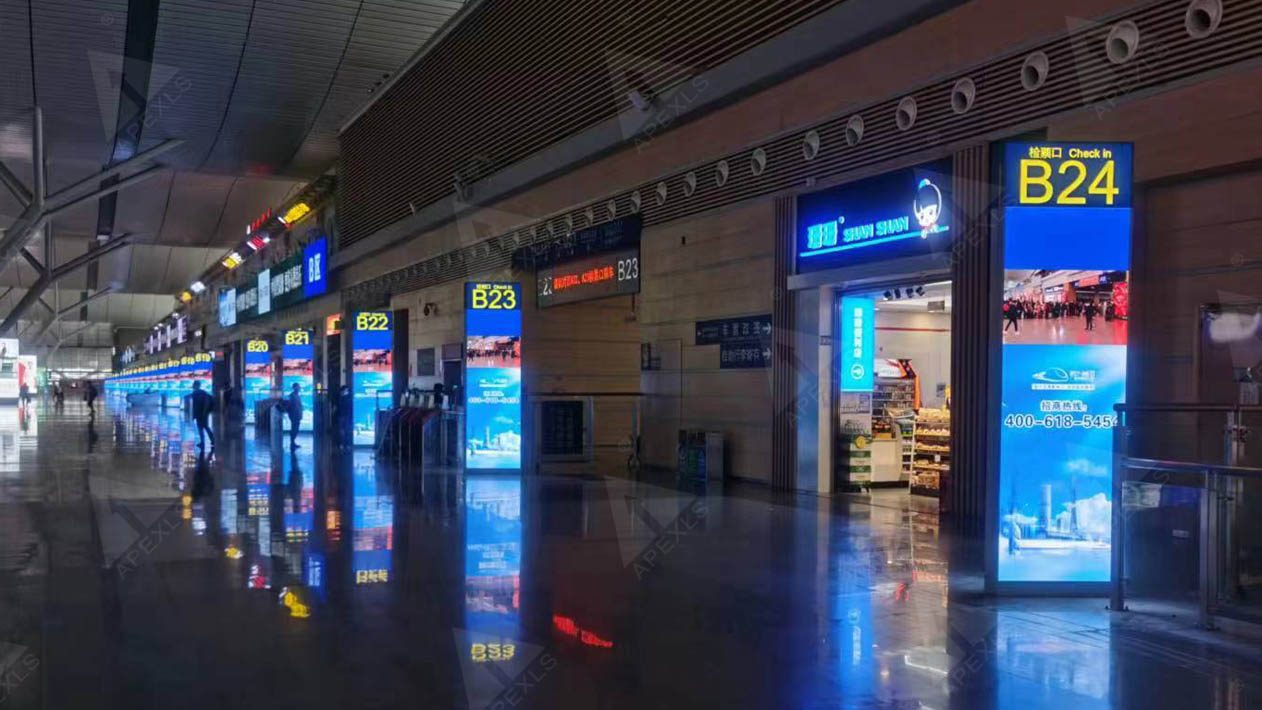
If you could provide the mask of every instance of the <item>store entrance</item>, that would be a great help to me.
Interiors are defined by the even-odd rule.
[[[891,495],[901,492],[928,499],[937,499],[943,479],[950,475],[951,399],[951,281],[907,281],[873,290],[839,291],[836,295],[837,332],[841,335],[837,346],[833,490]]]

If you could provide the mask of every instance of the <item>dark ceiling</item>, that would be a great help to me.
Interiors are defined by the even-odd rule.
[[[82,269],[64,278],[44,299],[63,308],[95,289],[111,286],[116,290],[54,326],[54,335],[84,329],[71,344],[109,346],[113,327],[146,327],[172,310],[173,297],[244,235],[246,224],[330,168],[338,155],[337,129],[462,6],[459,0],[0,0],[0,160],[30,186],[33,107],[38,104],[44,115],[50,193],[95,174],[111,161],[175,138],[185,143],[158,159],[173,169],[118,194],[116,205],[93,201],[54,220],[55,260],[59,264],[92,248],[99,230],[132,235],[135,244],[102,258],[99,267]],[[0,274],[0,314],[7,314],[37,275],[23,259],[14,259]],[[8,226],[23,210],[8,191],[0,190],[0,230]],[[42,242],[35,239],[29,250],[46,260]],[[120,131],[120,120],[135,104],[135,115]],[[47,313],[37,308],[25,316],[37,322]],[[145,87],[144,96],[129,96],[128,88]]]

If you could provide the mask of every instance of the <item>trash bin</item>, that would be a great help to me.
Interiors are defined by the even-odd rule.
[[[702,430],[679,430],[678,471],[680,476],[700,480],[722,480],[725,474],[724,445],[724,437],[722,433]]]

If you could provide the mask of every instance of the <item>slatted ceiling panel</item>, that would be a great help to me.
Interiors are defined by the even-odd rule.
[[[146,241],[152,241],[162,226],[164,214],[167,208],[167,199],[172,187],[175,174],[172,170],[148,179],[150,180],[119,192],[114,225],[114,234],[129,233],[142,236]],[[85,209],[95,217],[96,211],[90,208]]]
[[[32,105],[29,53],[29,34],[23,29],[28,27],[28,2],[24,0],[0,0],[0,28],[4,31],[5,41],[0,44],[0,63],[5,69],[0,75],[0,122],[8,122],[15,111]],[[0,142],[0,158],[8,157],[4,144]]]
[[[175,172],[173,176],[173,183],[161,233],[155,234],[153,240],[158,243],[185,246],[203,246],[210,242],[225,248],[237,242],[243,234],[243,229],[234,235],[232,242],[216,241],[219,236],[217,230],[228,193],[237,179],[230,176],[211,175],[187,172]]]
[[[558,3],[541,0],[484,3],[468,17],[342,135],[344,169],[343,244],[355,242],[409,214],[409,201],[420,207],[448,196],[454,173],[465,170],[474,181],[587,127],[613,117],[628,106],[624,91],[615,86],[618,71],[634,68],[651,87],[661,88],[710,68],[841,0],[736,0],[682,3],[653,0]],[[503,67],[547,67],[537,80],[505,82],[501,72]],[[538,38],[536,42],[521,42],[522,37]]]
[[[37,99],[44,111],[48,145],[76,147],[75,158],[94,160],[99,166],[109,155],[108,138],[117,119],[117,78],[109,72],[112,56],[115,60],[123,54],[126,0],[41,0],[31,3],[34,43],[34,69]],[[67,177],[50,173],[50,186],[64,185],[82,176]],[[6,35],[29,31],[24,25],[17,28],[4,28]],[[23,61],[29,66],[31,59],[29,55]]]
[[[308,127],[315,119],[318,101],[333,80],[342,47],[351,29],[358,0],[257,0],[245,51],[222,131],[204,164],[204,170],[271,175],[286,165],[297,151]],[[242,166],[242,156],[248,156],[248,162]]]
[[[153,61],[156,79],[160,69],[169,81],[151,81],[146,128],[142,136],[142,147],[153,147],[168,138],[177,137],[186,140],[185,145],[164,157],[164,161],[182,168],[197,168],[209,152],[229,101],[238,64],[249,28],[252,0],[217,0],[211,4],[204,0],[162,0],[159,9]]]
[[[715,160],[692,168],[698,175],[698,190],[690,197],[684,197],[685,170],[645,183],[615,197],[621,216],[632,212],[631,194],[638,191],[642,196],[642,215],[646,226],[665,223],[705,211],[769,195],[800,189],[810,181],[857,173],[891,162],[939,153],[949,145],[982,139],[1017,126],[1035,125],[1051,116],[1092,106],[1093,102],[1127,99],[1118,95],[1118,86],[1133,94],[1206,72],[1262,58],[1262,34],[1255,30],[1262,21],[1262,0],[1238,0],[1230,6],[1218,30],[1208,39],[1194,40],[1182,29],[1186,4],[1183,0],[1165,0],[1118,16],[1070,36],[1065,35],[967,72],[911,91],[918,101],[918,120],[909,131],[898,130],[894,113],[900,97],[892,97],[811,127],[822,135],[822,148],[816,160],[805,161],[800,148],[807,128],[787,132],[764,143],[725,157],[732,172],[723,188],[714,183]],[[406,291],[509,265],[516,242],[544,241],[551,234],[565,234],[567,217],[583,227],[588,206],[607,219],[606,197],[459,251],[429,259],[350,288],[352,303],[379,302],[382,293]],[[1126,66],[1117,67],[1104,58],[1104,41],[1113,22],[1132,18],[1143,33],[1138,53]],[[1021,87],[1020,72],[1025,56],[1036,49],[1047,53],[1052,62],[1044,87],[1030,92]],[[959,76],[973,77],[979,91],[973,108],[962,117],[950,110],[950,91]],[[846,122],[855,114],[863,116],[866,131],[860,145],[847,147],[844,136]],[[761,176],[754,176],[750,169],[753,148],[766,150],[769,165]],[[669,198],[660,206],[654,192],[659,181],[668,184]]]
[[[338,157],[337,132],[354,111],[363,105],[373,87],[393,73],[459,9],[461,2],[434,0],[401,4],[384,0],[365,0],[360,6],[347,42],[336,50],[345,50],[335,77],[313,122],[305,133],[302,144],[283,172],[294,175],[310,175],[324,169]]]

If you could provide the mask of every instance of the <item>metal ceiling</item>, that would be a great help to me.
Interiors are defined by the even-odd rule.
[[[122,327],[145,327],[171,311],[173,296],[244,235],[246,225],[331,167],[338,154],[337,129],[461,7],[462,0],[165,0],[140,3],[121,0],[0,0],[0,67],[0,159],[29,187],[32,179],[32,108],[38,103],[44,113],[50,192],[95,174],[110,161],[125,76],[137,74],[135,60],[124,59],[128,27],[151,26],[153,47],[140,143],[141,151],[173,138],[185,143],[160,159],[173,171],[119,193],[113,234],[132,233],[134,244],[104,258],[91,279],[86,268],[67,276],[44,299],[55,306],[75,303],[87,289],[114,286],[115,292],[94,302],[64,325],[72,331],[80,316]],[[90,203],[54,220],[56,264],[83,253],[96,241],[98,213]],[[36,277],[29,263],[15,258],[0,275],[0,308],[0,316],[8,312]],[[0,231],[13,222],[23,209],[7,190],[0,189]],[[129,23],[128,8],[146,7],[158,14],[156,23]],[[30,244],[30,252],[47,259],[39,239]],[[47,315],[39,308],[28,316],[37,321]],[[90,339],[98,329],[88,329],[80,340]]]

